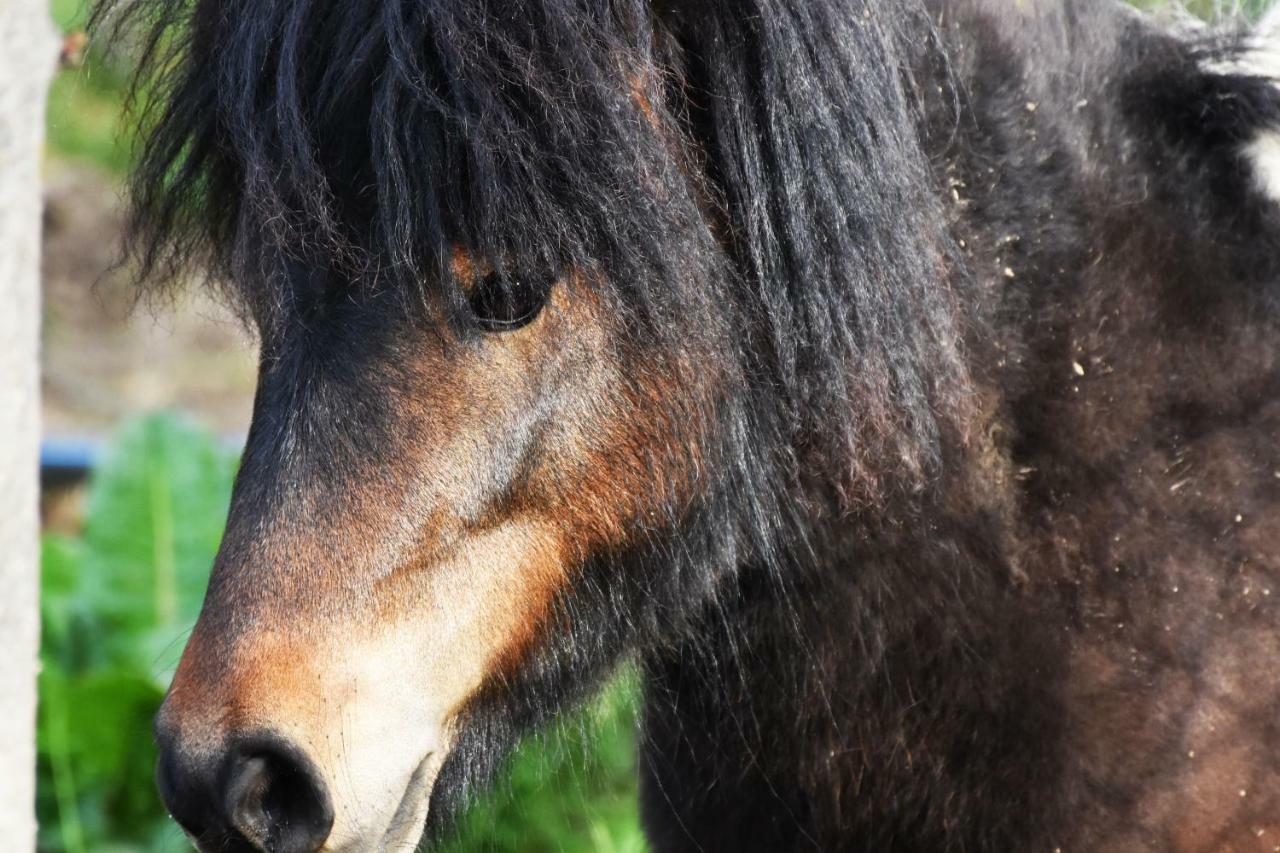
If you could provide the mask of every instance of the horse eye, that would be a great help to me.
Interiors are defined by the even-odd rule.
[[[470,309],[479,327],[485,331],[498,332],[512,331],[528,325],[540,314],[549,297],[552,281],[543,277],[504,277],[495,272],[484,277],[476,282],[469,295]]]

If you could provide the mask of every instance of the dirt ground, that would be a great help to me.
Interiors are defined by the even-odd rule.
[[[44,431],[47,436],[101,437],[128,415],[161,408],[180,408],[217,433],[235,436],[247,428],[254,383],[255,352],[253,342],[225,308],[191,287],[171,304],[134,306],[136,293],[128,269],[110,272],[117,254],[122,220],[121,202],[115,179],[88,168],[54,161],[48,165],[46,187],[42,380],[44,403]]]

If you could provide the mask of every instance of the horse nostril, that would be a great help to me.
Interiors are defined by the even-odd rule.
[[[194,838],[202,838],[210,826],[216,823],[216,819],[208,805],[208,798],[199,791],[198,771],[175,750],[164,746],[161,740],[162,745],[156,771],[157,786],[163,803],[173,819]]]
[[[315,853],[330,835],[334,818],[329,796],[312,763],[298,750],[282,740],[266,737],[241,744],[227,756],[222,775],[222,804],[226,818],[234,830],[260,850],[272,853]]]

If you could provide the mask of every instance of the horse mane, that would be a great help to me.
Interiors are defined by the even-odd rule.
[[[515,4],[485,0],[126,0],[97,8],[99,28],[146,27],[137,86],[143,142],[132,180],[129,248],[151,289],[162,288],[192,267],[208,269],[238,305],[269,316],[307,297],[289,271],[298,264],[327,272],[315,289],[389,288],[465,317],[465,299],[447,264],[447,247],[460,243],[491,263],[592,270],[620,304],[643,315],[688,298],[715,300],[745,356],[745,382],[769,387],[786,443],[850,472],[845,491],[879,478],[877,468],[923,473],[937,462],[939,398],[961,372],[952,298],[944,275],[949,244],[916,137],[916,106],[907,75],[925,19],[915,0],[861,4],[838,0],[723,0],[655,7],[643,0],[536,0]],[[636,105],[635,79],[655,81],[649,104]],[[691,278],[705,294],[688,294]]]

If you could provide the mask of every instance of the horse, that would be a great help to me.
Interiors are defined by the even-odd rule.
[[[1280,850],[1280,104],[1271,20],[1198,22],[1176,8],[1139,10],[1112,0],[130,0],[98,8],[95,25],[139,48],[139,146],[127,243],[144,295],[195,276],[236,308],[261,348],[253,418],[205,603],[156,722],[159,792],[202,851],[399,850],[439,836],[520,739],[583,701],[624,664],[642,679],[638,807],[655,851]]]

